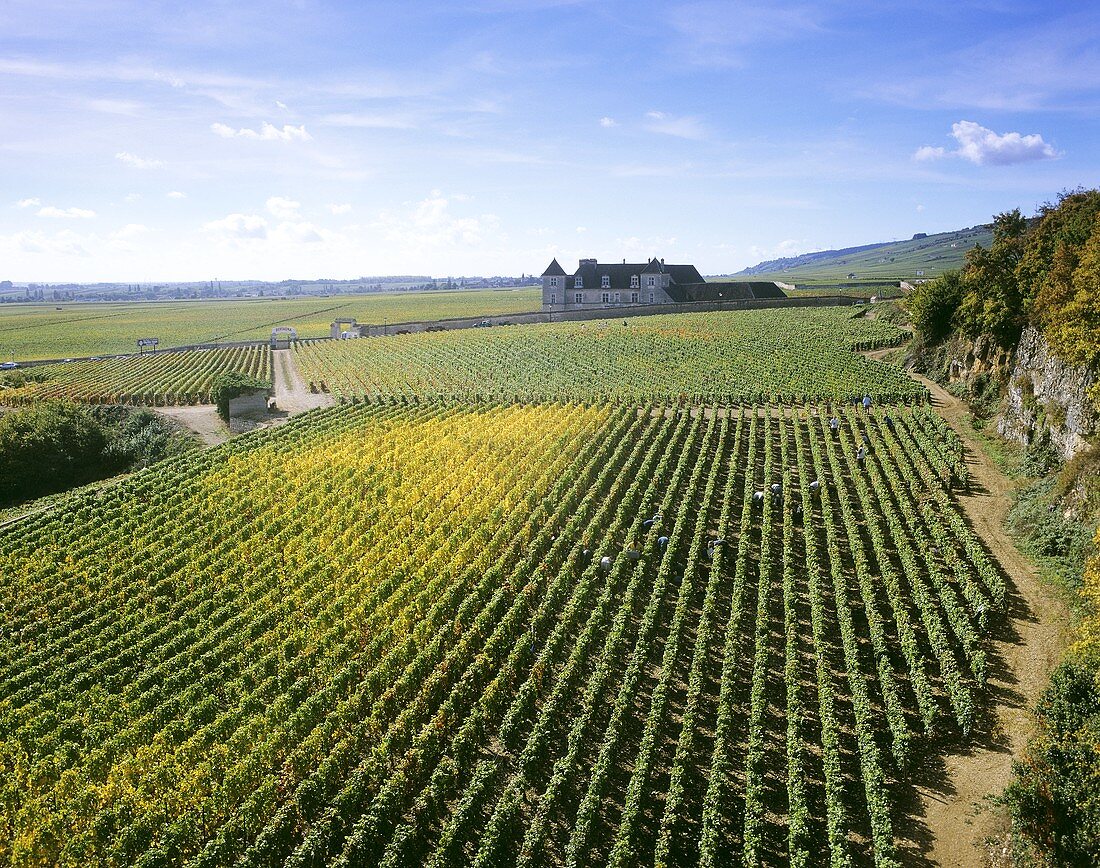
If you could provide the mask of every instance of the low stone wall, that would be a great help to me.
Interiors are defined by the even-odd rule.
[[[528,324],[567,321],[584,321],[626,318],[667,314],[800,307],[851,306],[856,302],[869,300],[834,296],[808,296],[797,298],[736,300],[672,304],[654,304],[622,305],[580,310],[557,310],[484,317],[473,317],[376,325],[359,325],[361,336],[368,337],[420,332],[428,330],[454,330],[477,327],[486,321],[494,326],[514,324]]]

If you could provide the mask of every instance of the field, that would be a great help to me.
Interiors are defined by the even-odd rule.
[[[654,400],[704,400],[704,396],[729,402],[749,403],[774,399],[801,404],[813,396],[852,400],[868,393],[885,400],[910,399],[923,392],[899,371],[890,370],[849,351],[895,345],[905,337],[895,325],[853,314],[852,308],[806,308],[802,309],[688,314],[452,332],[424,333],[390,338],[300,344],[296,350],[299,369],[314,391],[329,392],[342,399],[388,395],[427,395],[493,400],[597,399]]]
[[[104,355],[134,352],[138,337],[159,337],[163,348],[226,341],[267,340],[274,325],[293,325],[303,337],[328,336],[331,322],[337,317],[356,317],[360,322],[377,323],[526,312],[540,308],[540,290],[532,289],[501,291],[475,291],[424,293],[395,293],[349,296],[180,302],[0,304],[0,360],[27,360]]]
[[[15,406],[43,400],[63,399],[84,403],[165,406],[210,403],[214,377],[221,373],[236,372],[267,380],[271,378],[270,350],[265,346],[251,346],[172,353],[166,352],[137,356],[39,366],[30,369],[0,374],[0,405]]]
[[[963,517],[950,490],[968,479],[959,439],[926,407],[923,388],[852,351],[896,344],[904,333],[850,308],[731,312],[443,332],[297,345],[301,372],[344,403],[44,504],[0,533],[0,864],[31,865],[769,865],[894,866],[914,853],[912,771],[973,727],[986,697],[988,630],[1006,607],[1004,578]],[[200,401],[217,366],[268,372],[267,348],[229,348],[46,367],[52,379],[8,390],[7,404],[50,396],[143,403]]]

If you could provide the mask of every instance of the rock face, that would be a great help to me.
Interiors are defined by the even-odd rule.
[[[1100,430],[1100,420],[1086,393],[1096,381],[1096,373],[1086,368],[1067,365],[1055,356],[1045,338],[1032,326],[1023,331],[1014,357],[1005,395],[1004,410],[998,422],[998,432],[1004,437],[1028,445],[1044,425],[1050,433],[1051,444],[1068,460],[1087,445],[1088,439]]]

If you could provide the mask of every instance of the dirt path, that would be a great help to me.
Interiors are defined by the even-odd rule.
[[[1000,794],[1012,779],[1012,758],[1020,756],[1034,725],[1031,709],[1049,681],[1049,675],[1061,659],[1069,639],[1072,618],[1065,604],[1043,585],[1033,564],[1016,548],[1003,526],[1013,502],[1014,486],[972,438],[966,405],[931,380],[910,374],[930,390],[933,407],[964,440],[971,483],[970,492],[957,497],[962,510],[1009,577],[1009,618],[992,632],[987,710],[969,741],[924,766],[915,786],[928,837],[917,845],[924,859],[939,866],[1001,866],[1011,864],[1004,851],[1005,820],[989,806],[989,797]],[[881,358],[882,351],[868,355]]]
[[[151,408],[157,414],[173,420],[198,435],[206,446],[215,446],[229,439],[231,433],[213,405],[200,405],[196,406],[172,407],[159,407]]]
[[[292,350],[275,350],[272,354],[273,358],[275,398],[278,409],[292,416],[298,413],[321,407],[333,406],[334,400],[331,395],[311,393],[297,367]]]

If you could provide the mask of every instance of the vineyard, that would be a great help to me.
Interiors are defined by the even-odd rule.
[[[163,347],[230,341],[263,341],[269,338],[273,325],[292,325],[302,337],[328,336],[331,322],[338,317],[354,317],[368,323],[398,322],[470,316],[490,316],[539,310],[540,292],[536,288],[510,291],[477,291],[394,293],[346,296],[162,302],[86,303],[0,305],[0,357],[25,360],[119,354],[133,351],[138,337],[158,336]]]
[[[856,408],[584,403],[472,404],[400,398],[337,407],[154,468],[0,531],[0,861],[14,865],[727,865],[898,865],[899,796],[910,771],[944,736],[970,731],[986,677],[986,629],[1005,604],[1005,582],[955,506],[950,487],[967,482],[960,443],[939,419],[921,407]]]
[[[567,400],[574,398],[656,401],[715,399],[748,404],[771,399],[797,403],[821,396],[847,400],[867,393],[884,400],[907,400],[923,393],[900,371],[885,368],[849,351],[896,345],[905,335],[888,322],[853,316],[849,308],[807,308],[803,309],[667,315],[643,318],[406,335],[390,339],[304,343],[297,345],[298,366],[314,391],[328,392],[344,400],[392,395],[431,396],[480,400]]]
[[[270,354],[266,345],[179,352],[168,352],[98,360],[84,360],[52,365],[44,365],[0,376],[0,405],[20,405],[48,399],[62,399],[85,403],[164,406],[210,403],[213,380],[218,374],[234,372],[269,380],[271,369]]]

